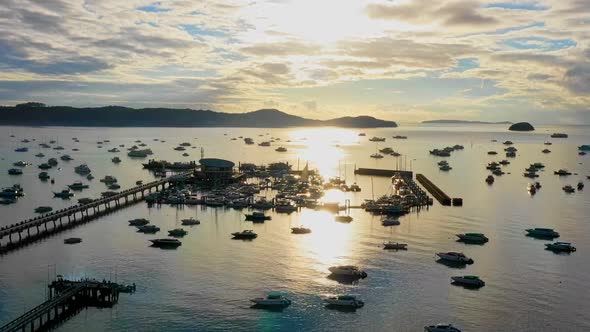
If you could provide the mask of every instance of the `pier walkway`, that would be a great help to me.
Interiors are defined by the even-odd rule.
[[[96,199],[87,204],[73,206],[69,208],[40,216],[14,224],[0,228],[0,254],[2,254],[28,244],[47,236],[72,227],[140,201],[144,199],[146,195],[154,191],[163,190],[172,183],[182,181],[188,178],[193,172],[178,173],[169,177],[144,184],[125,190],[109,196]]]
[[[438,187],[422,174],[417,174],[416,177],[417,181],[432,195],[438,200],[440,204],[447,206],[451,206],[451,198],[443,191]]]

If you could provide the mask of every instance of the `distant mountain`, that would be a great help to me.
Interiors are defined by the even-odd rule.
[[[421,123],[426,124],[512,124],[512,122],[505,121],[501,122],[490,122],[478,121],[458,120],[430,120],[428,121],[424,121]]]
[[[206,110],[157,108],[136,109],[118,106],[109,106],[94,108],[78,108],[66,106],[49,106],[39,103],[26,103],[14,106],[0,107],[0,125],[45,126],[77,126],[100,127],[261,127],[332,126],[358,128],[397,127],[396,122],[377,119],[369,116],[345,117],[328,120],[320,120],[308,119],[288,114],[275,109],[263,109],[246,113],[225,113]]]

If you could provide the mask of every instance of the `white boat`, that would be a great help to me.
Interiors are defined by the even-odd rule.
[[[341,266],[335,266],[331,267],[328,269],[331,273],[332,275],[337,276],[349,277],[362,278],[366,278],[367,274],[357,266],[349,265],[343,265]]]
[[[468,286],[481,287],[485,286],[485,282],[478,277],[479,276],[471,275],[466,275],[464,276],[452,276],[451,278],[451,282],[455,284],[465,285]]]
[[[285,307],[290,305],[291,301],[281,294],[279,293],[273,292],[264,297],[251,299],[250,301],[254,303],[255,305],[265,307]]]
[[[435,254],[441,259],[446,261],[464,264],[473,264],[473,259],[469,258],[462,253],[456,252],[440,252]]]
[[[461,332],[461,330],[457,328],[450,324],[436,324],[438,325],[434,325],[426,326],[424,328],[424,332]]]
[[[324,299],[324,302],[329,306],[343,307],[350,308],[360,308],[364,306],[364,302],[360,300],[353,295],[340,295],[336,296],[332,296]]]
[[[381,222],[383,226],[393,226],[400,225],[400,221],[397,218],[389,217],[384,219]]]

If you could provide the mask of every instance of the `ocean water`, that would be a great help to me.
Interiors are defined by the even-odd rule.
[[[57,274],[75,278],[88,276],[138,284],[136,294],[122,294],[113,309],[87,309],[58,328],[62,331],[360,331],[422,331],[425,325],[447,321],[466,331],[590,331],[590,291],[586,283],[590,278],[590,184],[590,156],[577,156],[577,145],[590,144],[589,126],[543,127],[532,133],[511,133],[503,126],[416,125],[390,129],[367,129],[365,138],[357,136],[361,130],[326,128],[255,129],[235,128],[122,128],[2,127],[0,131],[0,185],[22,184],[27,195],[15,204],[0,207],[0,225],[6,225],[34,216],[33,208],[46,204],[58,209],[75,203],[78,197],[97,197],[107,187],[97,180],[106,175],[115,175],[124,189],[137,181],[153,179],[139,160],[126,157],[126,149],[140,139],[155,152],[155,159],[199,160],[202,146],[205,156],[261,164],[285,160],[302,169],[305,165],[319,169],[324,177],[339,175],[362,186],[362,193],[326,192],[326,201],[350,200],[353,205],[388,192],[389,179],[354,175],[354,167],[403,168],[423,173],[451,196],[464,198],[464,207],[444,207],[436,202],[432,207],[400,217],[400,226],[382,227],[380,218],[353,208],[353,223],[339,224],[326,212],[306,210],[288,215],[271,213],[272,221],[254,225],[243,220],[244,210],[190,206],[179,209],[166,205],[150,208],[143,202],[0,257],[0,326],[45,300],[47,281]],[[161,250],[149,247],[148,239],[165,236],[164,231],[180,226],[180,220],[191,216],[202,220],[200,225],[191,227],[178,250]],[[561,233],[559,240],[573,242],[579,251],[569,254],[557,254],[544,250],[545,241],[525,237],[525,228],[552,227]],[[67,202],[52,195],[77,179],[85,181],[72,170],[81,163],[87,163],[95,176],[88,189]],[[359,294],[366,306],[354,312],[331,311],[323,306],[321,296],[338,293]],[[283,291],[294,303],[281,312],[251,309],[249,299],[271,291]],[[512,140],[519,152],[491,187],[484,182],[487,162],[504,159],[503,140]],[[369,277],[349,286],[327,278],[329,266],[340,264],[360,265]],[[476,261],[462,270],[436,263],[435,251],[462,251]],[[538,179],[544,186],[532,197],[525,188],[531,180],[522,176],[525,167],[534,162],[542,162],[547,166]],[[429,155],[428,150],[462,143],[466,147],[447,158],[453,170],[441,173],[436,164],[441,158]],[[67,153],[75,159],[69,162],[59,161],[59,168],[48,171],[56,183],[39,181],[37,164]],[[476,274],[487,282],[479,291],[450,285],[450,275]],[[164,230],[155,236],[136,233],[126,220],[145,216]],[[484,232],[491,240],[483,246],[466,245],[455,241],[455,233]],[[237,136],[251,137],[258,142],[276,136],[284,142],[267,148],[229,140]],[[230,240],[230,232],[252,228],[260,235],[252,242]],[[388,146],[403,154],[403,158],[388,156],[380,160],[368,158],[376,149]],[[22,176],[9,176],[6,172],[17,159],[32,162]],[[394,252],[383,250],[380,244],[390,240],[408,243],[408,251]],[[561,189],[564,184],[574,185],[583,179],[587,190],[566,195]],[[62,152],[38,147],[38,143],[54,140],[65,148]],[[301,224],[314,230],[308,235],[291,235],[290,228]],[[182,142],[190,142],[196,149],[188,148],[189,158],[172,148]],[[83,243],[69,246],[62,243],[65,237],[83,237]],[[563,167],[578,174],[560,178],[552,173]],[[549,132],[568,132],[569,139],[548,139]],[[388,137],[386,142],[377,144],[367,141],[372,136]],[[121,153],[113,154],[106,150],[125,143]],[[273,151],[279,144],[288,148],[286,154]],[[14,148],[29,146],[29,153],[16,153]],[[124,161],[116,166],[110,160],[115,154]],[[408,140],[392,140],[391,135],[408,135]],[[111,141],[98,149],[96,142],[107,139]],[[489,150],[499,151],[497,156],[486,155]],[[543,146],[545,140],[552,140],[553,146]],[[33,157],[41,150],[46,158]],[[553,151],[549,154],[540,153],[546,147]],[[23,138],[37,141],[21,144]]]

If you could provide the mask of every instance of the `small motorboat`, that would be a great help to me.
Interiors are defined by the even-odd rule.
[[[149,234],[153,234],[161,230],[160,229],[160,228],[154,225],[143,225],[141,226],[136,226],[138,232]]]
[[[24,172],[20,169],[12,168],[8,170],[8,174],[11,175],[22,175],[23,173]]]
[[[253,230],[242,230],[244,231],[231,233],[233,239],[237,239],[250,240],[254,239],[258,236],[257,235]]]
[[[268,220],[271,220],[271,217],[264,214],[264,212],[254,212],[251,214],[246,214],[245,217],[247,221],[260,222]]]
[[[378,153],[373,153],[375,154],[371,154],[370,157],[376,159],[380,159],[384,157],[382,154]]]
[[[291,229],[293,234],[308,234],[312,232],[311,229],[303,227],[294,227],[292,228]]]
[[[181,228],[175,228],[177,229],[169,230],[168,232],[169,236],[178,237],[182,237],[188,234],[189,233],[185,230]]]
[[[338,296],[333,296],[325,298],[324,301],[327,306],[336,307],[348,308],[355,309],[360,308],[364,306],[364,302],[359,299],[354,295],[336,295]]]
[[[157,239],[149,240],[152,244],[153,247],[166,248],[176,248],[182,244],[178,239],[175,239],[166,238],[162,239]]]
[[[288,306],[293,302],[281,294],[276,292],[273,292],[262,298],[255,298],[250,300],[255,306],[266,307],[279,307],[279,308]]]
[[[53,192],[54,196],[55,197],[56,197],[64,199],[69,199],[69,198],[74,196],[74,192],[73,194],[69,188],[68,189],[64,189],[60,192]]]
[[[74,237],[70,238],[64,239],[64,244],[75,244],[83,242],[81,238],[77,238]]]
[[[575,192],[575,188],[572,186],[570,185],[566,185],[561,189],[567,193],[573,193]]]
[[[332,276],[342,277],[361,278],[365,278],[367,277],[367,273],[359,268],[358,266],[348,265],[343,265],[341,266],[333,266],[328,269],[331,273]]]
[[[555,176],[556,175],[563,176],[567,176],[572,174],[572,173],[565,169],[559,169],[558,171],[554,171]]]
[[[36,213],[47,213],[52,211],[53,209],[52,207],[48,206],[40,206],[34,209],[35,214]]]
[[[488,175],[488,177],[484,180],[489,184],[493,184],[495,180],[493,176],[492,175]]]
[[[391,242],[383,243],[383,245],[384,249],[393,250],[407,250],[407,244],[403,243],[393,242],[389,241]]]
[[[438,325],[434,325],[426,326],[424,328],[424,332],[461,332],[461,330],[457,328],[450,324],[436,324]]]
[[[133,219],[128,221],[130,227],[131,226],[144,226],[148,224],[149,224],[150,221],[144,218],[136,218],[138,219]]]
[[[464,234],[459,234],[455,235],[460,239],[458,240],[465,243],[469,243],[482,244],[488,242],[489,240],[484,234],[480,233],[462,233]]]
[[[68,161],[75,160],[69,155],[66,154],[62,156],[59,158],[63,161]]]
[[[464,276],[452,276],[451,279],[451,283],[454,284],[468,286],[477,287],[481,287],[485,286],[485,282],[478,277],[479,276],[471,275],[466,275]]]
[[[400,223],[399,219],[393,217],[390,217],[383,219],[381,222],[383,226],[393,226],[400,225]]]
[[[349,223],[353,221],[353,217],[352,217],[348,215],[338,215],[334,217],[334,220],[338,222]]]
[[[541,151],[546,154],[551,153],[551,150],[547,149],[545,149]]]
[[[275,149],[275,151],[280,152],[287,152],[287,149],[284,147],[277,147],[279,148]]]
[[[584,186],[584,184],[581,180],[580,182],[578,182],[577,186],[577,190],[583,190]]]
[[[527,235],[532,237],[545,238],[556,238],[560,236],[559,233],[549,228],[535,228],[533,229],[526,229]]]
[[[184,226],[200,225],[200,221],[194,218],[187,218],[189,219],[185,219],[181,220],[181,224]]]
[[[470,258],[459,252],[440,252],[435,254],[442,260],[454,263],[465,264],[472,264],[474,263],[473,259]]]
[[[80,181],[77,181],[72,184],[68,185],[68,187],[72,190],[81,190],[89,188],[89,185],[85,184]]]
[[[553,243],[545,244],[545,246],[547,250],[551,250],[557,252],[572,252],[576,251],[576,249],[571,243],[567,242],[555,242]]]
[[[20,160],[22,161],[19,161],[15,162],[14,161],[13,166],[20,167],[25,167],[33,164]]]
[[[116,164],[120,163],[121,161],[122,160],[118,157],[116,156],[112,158],[111,161]]]

